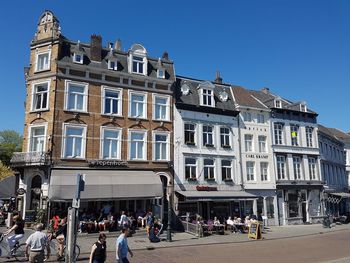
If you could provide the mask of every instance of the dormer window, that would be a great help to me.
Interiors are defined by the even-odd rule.
[[[214,99],[213,92],[212,90],[202,89],[201,95],[202,103],[203,106],[209,106],[214,107]]]
[[[157,72],[157,78],[161,78],[164,79],[165,77],[165,73],[164,69],[158,69]]]
[[[281,100],[277,99],[275,101],[275,107],[278,108],[282,108],[282,105]]]
[[[115,60],[108,60],[108,69],[111,70],[117,70],[117,61]]]
[[[307,110],[306,104],[302,104],[304,103],[300,104],[300,111],[302,112],[306,112]]]
[[[140,74],[145,75],[147,74],[147,53],[146,49],[142,46],[138,44],[134,44],[129,51],[129,64],[128,62],[129,68],[129,72],[132,73]]]
[[[75,63],[83,64],[83,54],[81,53],[74,53],[73,60],[74,64]]]
[[[137,73],[142,74],[144,73],[143,69],[144,65],[143,59],[142,57],[134,56],[133,57],[133,73]]]

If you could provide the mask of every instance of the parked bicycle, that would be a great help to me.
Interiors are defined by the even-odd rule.
[[[63,246],[63,250],[62,255],[61,257],[58,250],[59,245],[57,240],[52,238],[49,238],[49,243],[52,256],[54,253],[54,251],[56,251],[57,261],[64,261],[66,256],[66,252],[67,250],[66,245]],[[75,260],[77,260],[80,254],[80,249],[79,245],[76,244],[75,247]],[[46,256],[45,257],[46,259]]]
[[[12,258],[12,257],[16,259],[17,261],[22,262],[28,261],[28,259],[25,254],[26,246],[25,242],[21,244],[17,241],[11,251],[9,251],[9,249],[8,245],[3,242],[4,236],[1,232],[0,234],[0,257],[5,257]]]

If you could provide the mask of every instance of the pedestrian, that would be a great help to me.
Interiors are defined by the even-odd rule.
[[[66,240],[67,232],[67,219],[66,217],[62,219],[57,230],[54,235],[56,237],[57,243],[57,260],[59,261],[63,259],[64,259],[63,250],[64,252],[64,245]]]
[[[133,253],[130,249],[128,245],[127,237],[129,233],[129,228],[123,228],[122,230],[122,234],[117,238],[116,245],[116,253],[117,263],[130,263],[127,257],[129,251],[131,257],[133,257]]]
[[[11,228],[4,233],[4,236],[6,236],[13,232],[14,232],[14,235],[8,236],[7,239],[8,244],[9,248],[9,252],[8,257],[11,257],[11,252],[17,241],[18,242],[24,235],[24,221],[18,214],[14,216],[13,215],[13,220],[14,224]]]
[[[48,259],[50,255],[50,247],[48,241],[48,239],[46,234],[42,232],[43,228],[43,224],[40,223],[36,225],[36,232],[35,232],[29,236],[26,242],[26,256],[29,257],[29,262],[34,263],[43,263],[45,259],[44,250],[47,249],[47,255],[46,259]],[[28,251],[30,247],[30,254]]]
[[[104,233],[100,233],[98,239],[98,241],[93,244],[90,255],[89,263],[104,263],[106,259],[106,236]]]

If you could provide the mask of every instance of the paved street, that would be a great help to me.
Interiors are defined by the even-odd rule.
[[[270,227],[263,236],[264,239],[260,241],[249,240],[246,234],[214,235],[202,238],[197,238],[189,233],[177,233],[173,235],[173,242],[150,243],[146,237],[145,231],[140,231],[135,235],[129,239],[129,244],[135,255],[131,262],[167,262],[171,263],[176,262],[214,262],[217,260],[221,262],[236,262],[231,258],[236,258],[240,261],[244,260],[264,262],[285,262],[317,262],[350,263],[350,252],[349,248],[350,238],[350,225],[338,225],[327,230],[320,225],[299,225],[297,226]],[[81,248],[80,262],[87,262],[88,256],[91,246],[97,240],[97,234],[84,234],[79,236],[77,241]],[[115,239],[118,233],[107,233],[108,262],[115,262]],[[30,234],[31,230],[26,230],[26,237]],[[5,231],[1,227],[0,232]],[[164,239],[167,234],[163,234]],[[53,262],[53,258],[49,261]]]

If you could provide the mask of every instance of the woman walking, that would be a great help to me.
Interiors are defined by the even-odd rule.
[[[102,233],[100,235],[99,233],[98,241],[93,244],[90,255],[89,263],[104,263],[106,259],[106,235]]]

